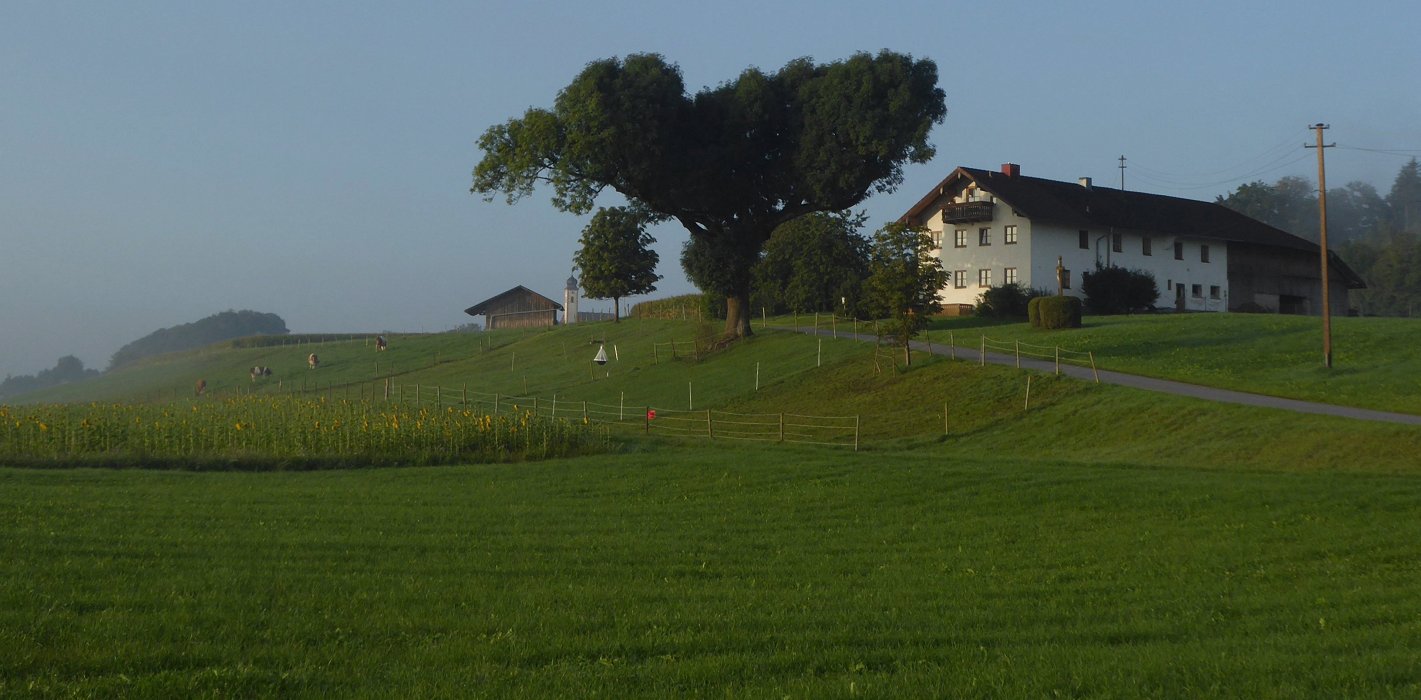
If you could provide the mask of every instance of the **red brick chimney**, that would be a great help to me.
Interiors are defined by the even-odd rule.
[[[1001,165],[1001,173],[1009,177],[1016,177],[1020,175],[1020,167],[1018,164],[1010,163],[1005,163]]]

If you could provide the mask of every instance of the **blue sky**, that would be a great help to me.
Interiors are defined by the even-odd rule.
[[[0,5],[0,370],[0,375],[37,372],[69,353],[100,369],[119,346],[154,330],[234,308],[278,313],[297,332],[444,330],[470,320],[461,309],[519,283],[557,297],[586,219],[555,211],[545,192],[511,206],[468,194],[480,132],[533,106],[545,106],[592,59],[655,51],[680,65],[690,89],[717,85],[751,65],[772,70],[801,55],[824,61],[887,48],[936,61],[950,114],[931,136],[939,154],[931,164],[909,166],[904,187],[863,204],[875,226],[897,217],[956,165],[1022,164],[1024,174],[1118,185],[1123,153],[1128,188],[1207,200],[1251,180],[1317,175],[1307,124],[1329,122],[1328,183],[1368,180],[1384,193],[1406,158],[1356,149],[1421,150],[1421,50],[1416,44],[1421,5],[1407,2],[1138,2],[719,2],[301,3],[77,2],[10,0]],[[662,295],[690,291],[678,264],[685,232],[670,225],[657,228]]]

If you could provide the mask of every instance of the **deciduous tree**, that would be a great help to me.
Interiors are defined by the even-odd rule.
[[[934,253],[935,245],[926,229],[895,222],[875,232],[870,253],[869,276],[865,282],[865,304],[873,315],[888,319],[881,332],[901,343],[905,354],[905,364],[911,364],[910,341],[927,323],[929,316],[941,310],[939,292],[947,281],[947,275]]]
[[[580,241],[581,246],[573,258],[582,275],[581,284],[588,297],[598,299],[612,299],[614,303],[614,322],[619,322],[621,298],[654,291],[656,282],[662,278],[654,272],[660,256],[649,247],[655,240],[646,230],[646,216],[625,207],[601,208],[584,229]]]
[[[772,74],[751,67],[734,80],[688,96],[678,67],[651,53],[592,62],[559,94],[552,109],[529,109],[524,116],[490,128],[478,140],[484,155],[474,171],[472,191],[490,198],[501,192],[511,202],[529,195],[540,182],[552,185],[554,206],[575,213],[589,212],[599,194],[610,187],[634,205],[675,220],[691,232],[683,263],[693,281],[706,290],[727,296],[726,334],[750,335],[748,308],[753,267],[765,242],[778,226],[808,213],[850,209],[875,192],[893,191],[901,182],[904,162],[926,162],[935,153],[926,136],[946,112],[934,62],[885,51],[825,64],[798,58]]]

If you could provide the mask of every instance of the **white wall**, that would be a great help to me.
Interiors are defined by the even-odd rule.
[[[1112,230],[1088,230],[1088,249],[1080,248],[1080,229],[1038,224],[1016,214],[1007,202],[996,200],[993,221],[964,224],[943,224],[940,206],[952,200],[965,201],[962,191],[946,194],[936,207],[925,213],[923,223],[931,232],[941,235],[942,244],[936,253],[951,281],[939,296],[943,304],[974,304],[984,289],[979,284],[979,270],[990,268],[992,287],[1005,284],[1005,268],[1016,267],[1018,284],[1027,288],[1037,287],[1055,294],[1057,258],[1070,273],[1070,287],[1065,293],[1079,297],[1083,273],[1094,269],[1097,262],[1150,272],[1155,276],[1160,293],[1155,306],[1173,309],[1175,302],[1174,284],[1184,284],[1186,310],[1223,311],[1228,307],[1227,243],[1183,237],[1183,260],[1174,259],[1175,236],[1150,236],[1151,255],[1144,255],[1142,233],[1121,230],[1121,252],[1113,252]],[[1004,235],[1007,225],[1017,225],[1017,244],[1005,244]],[[955,230],[966,229],[966,247],[955,248]],[[991,242],[985,246],[979,244],[979,228],[990,228]],[[956,288],[952,280],[959,269],[964,273],[965,288]],[[1208,263],[1201,261],[1201,248],[1207,244],[1211,258]],[[1218,287],[1218,298],[1211,297],[1212,287]],[[1199,295],[1195,296],[1192,285],[1199,285]]]

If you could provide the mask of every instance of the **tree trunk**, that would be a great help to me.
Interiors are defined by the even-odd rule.
[[[614,323],[619,323],[620,319],[619,315],[620,313],[620,304],[619,297],[613,297],[614,301]]]
[[[904,347],[905,359],[905,367],[911,367],[911,350],[910,346],[911,342],[911,335],[905,339]]]
[[[725,333],[726,337],[746,338],[752,335],[749,312],[749,291],[745,290],[726,297],[726,318]]]

